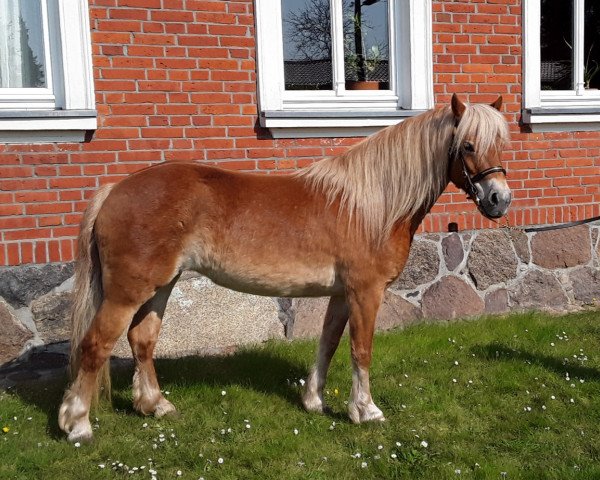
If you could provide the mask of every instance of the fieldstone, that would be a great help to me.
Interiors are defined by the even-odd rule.
[[[210,353],[229,350],[234,346],[246,345],[260,343],[273,338],[285,339],[284,328],[278,317],[279,312],[276,300],[272,298],[245,294],[217,286],[206,277],[192,277],[178,282],[174,288],[168,303],[155,353],[157,357],[166,357],[171,358],[202,353]],[[131,356],[125,333],[118,342],[113,354],[117,356]]]
[[[432,234],[428,233],[430,234],[425,234],[420,236],[421,239],[427,240],[435,243],[439,241],[440,239],[440,235],[438,234]]]
[[[12,307],[2,299],[0,299],[0,332],[2,333],[0,336],[0,366],[18,357],[28,340],[32,338],[33,334],[23,326],[17,319],[14,311]]]
[[[50,293],[45,295],[35,300],[31,304],[31,310],[38,333],[45,344],[65,341],[69,340],[71,328],[70,323],[70,314],[72,302],[72,293],[68,292],[61,292],[56,294]]]
[[[569,276],[573,289],[574,299],[583,304],[596,304],[600,303],[600,269],[585,267],[572,272],[571,272]]]
[[[386,292],[384,299],[378,313],[375,326],[376,330],[383,331],[392,329],[398,327],[405,327],[421,319],[422,315],[419,308],[403,298],[399,295],[390,292]]]
[[[596,258],[597,262],[600,262],[600,242],[597,237],[598,237],[598,233],[599,229],[596,228],[592,230],[592,232],[596,232],[596,237],[594,240],[594,236],[592,233],[592,245],[594,246],[596,254]]]
[[[495,314],[506,313],[509,309],[509,297],[507,289],[499,289],[488,293],[485,298],[485,309],[486,313]]]
[[[518,261],[514,252],[510,241],[504,231],[490,231],[483,231],[477,236],[472,245],[467,264],[470,274],[478,290],[484,290],[493,285],[506,282],[516,277]]]
[[[284,297],[280,297],[276,299],[278,306],[279,315],[279,319],[283,326],[286,338],[290,339],[293,338],[293,317],[292,298]]]
[[[456,233],[452,233],[442,239],[442,250],[447,269],[452,272],[464,259],[464,252],[462,242],[459,235]]]
[[[531,309],[548,307],[557,309],[565,306],[568,302],[568,298],[561,287],[560,283],[552,274],[543,272],[536,270],[532,270],[525,274],[518,285],[513,289],[509,291],[510,299],[515,307],[522,309]]]
[[[73,263],[61,264],[29,265],[21,266],[0,268],[0,295],[10,304],[15,308],[20,308],[29,305],[32,300],[51,291],[54,288],[60,285],[66,280],[73,275]]]
[[[592,246],[597,246],[598,234],[598,227],[594,226],[593,226],[590,228],[591,232],[591,238]]]
[[[296,298],[292,299],[292,312],[293,324],[291,338],[307,338],[316,337],[321,334],[323,322],[329,301],[329,297],[320,297],[316,298]]]
[[[437,245],[429,241],[415,240],[412,245],[406,265],[402,273],[392,286],[393,289],[411,289],[423,284],[429,283],[437,277],[439,270],[439,257]]]
[[[464,281],[457,277],[453,276],[447,276],[432,285],[423,293],[422,302],[423,317],[431,319],[446,320],[476,316],[484,312],[485,305],[483,301],[472,287]]]
[[[320,297],[318,298],[299,298],[293,299],[293,313],[294,317],[293,326],[293,338],[310,338],[320,336],[322,332],[323,323],[329,301],[329,297]],[[386,292],[378,313],[375,326],[376,330],[382,331],[391,329],[396,327],[408,325],[420,319],[421,315],[419,308],[396,294],[390,292]]]
[[[587,226],[584,225],[571,228],[541,232],[537,233],[533,238],[531,242],[531,246],[534,263],[542,267],[550,269],[559,268],[565,268],[587,264],[591,258],[591,244],[589,230]]]
[[[522,231],[510,230],[509,235],[511,239],[518,257],[524,263],[528,264],[531,260],[531,255],[529,249],[529,241],[528,237],[526,233]]]

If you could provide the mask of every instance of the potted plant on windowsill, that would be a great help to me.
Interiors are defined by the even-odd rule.
[[[366,55],[359,56],[353,53],[347,54],[345,60],[346,70],[346,76],[355,76],[356,80],[346,79],[346,89],[353,90],[380,90],[380,81],[373,77],[377,68],[381,62],[381,54],[378,46],[374,45],[369,50]]]
[[[354,0],[353,4],[354,10],[353,15],[349,20],[351,24],[350,29],[352,33],[348,37],[345,42],[345,56],[346,80],[345,85],[347,90],[377,90],[381,87],[379,80],[375,77],[377,68],[382,60],[382,56],[380,47],[376,45],[372,45],[369,49],[365,49],[365,38],[370,27],[367,23],[363,23],[362,8],[368,6],[378,3],[381,0]]]

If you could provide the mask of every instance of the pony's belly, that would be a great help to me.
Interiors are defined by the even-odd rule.
[[[255,295],[296,297],[311,296],[324,296],[339,295],[343,293],[343,287],[333,267],[310,268],[292,264],[289,269],[261,268],[252,267],[247,269],[233,268],[219,268],[199,269],[200,273],[204,274],[217,284],[230,289]]]

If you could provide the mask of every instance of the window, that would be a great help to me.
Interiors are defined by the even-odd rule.
[[[257,25],[257,58],[261,125],[270,129],[274,137],[365,135],[382,126],[390,125],[433,106],[431,0],[255,0]]]
[[[600,4],[594,0],[532,0],[524,3],[524,41],[525,45],[524,68],[524,107],[523,118],[535,131],[548,130],[588,130],[600,128]]]
[[[86,130],[96,129],[89,23],[87,0],[3,0],[0,4],[0,140],[4,143],[21,143],[59,141],[82,141]]]

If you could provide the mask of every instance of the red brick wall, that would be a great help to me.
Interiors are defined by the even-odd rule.
[[[72,260],[79,219],[87,199],[100,183],[111,182],[152,163],[173,160],[197,160],[227,168],[276,173],[292,170],[324,156],[338,153],[358,139],[268,139],[268,133],[257,126],[254,24],[252,0],[90,0],[96,96],[100,124],[91,141],[84,144],[0,145],[0,266]],[[434,83],[436,103],[446,103],[455,91],[471,102],[489,102],[502,93],[514,141],[505,156],[515,199],[510,218],[516,224],[551,223],[598,214],[600,132],[532,134],[519,127],[521,100],[521,0],[434,0]],[[446,230],[448,222],[458,222],[460,228],[481,228],[494,226],[482,218],[460,192],[451,187],[422,225],[425,231]]]

